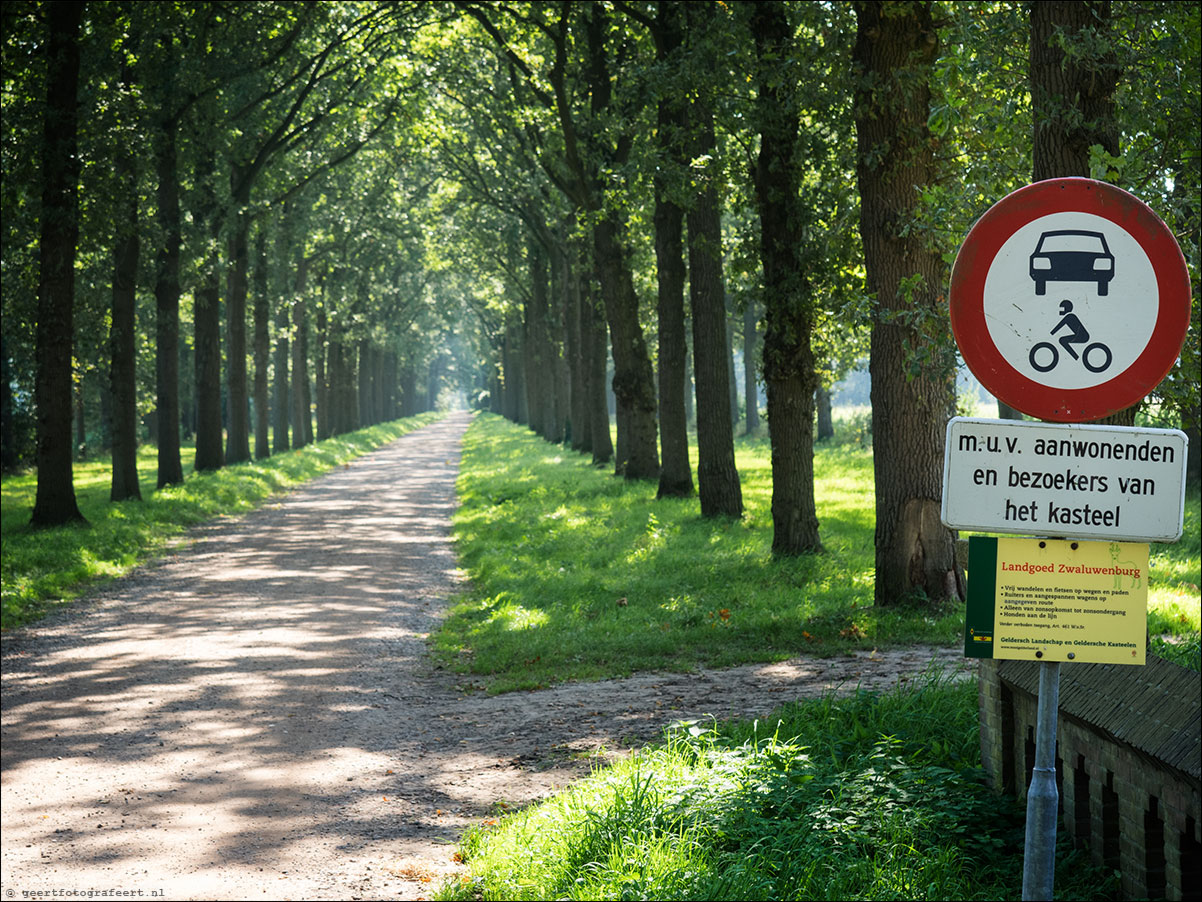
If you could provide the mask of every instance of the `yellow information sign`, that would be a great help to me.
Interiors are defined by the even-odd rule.
[[[1149,545],[1137,543],[1013,538],[971,537],[965,651],[966,656],[1006,659],[1131,664],[1145,664],[1147,589]]]

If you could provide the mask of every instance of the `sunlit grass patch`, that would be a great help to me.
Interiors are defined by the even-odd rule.
[[[697,498],[655,500],[655,483],[630,483],[593,467],[585,456],[553,450],[527,430],[494,417],[480,417],[467,434],[459,488],[462,505],[455,518],[457,545],[472,586],[435,640],[448,665],[476,674],[493,691],[566,679],[602,678],[647,669],[687,669],[780,659],[802,652],[834,654],[852,647],[915,641],[955,642],[963,614],[946,611],[932,621],[909,610],[871,615],[872,581],[871,455],[854,447],[823,448],[815,456],[825,553],[783,561],[771,556],[771,469],[768,442],[755,438],[739,443],[737,456],[747,514],[742,520],[700,518]],[[538,625],[516,632],[495,612],[509,603],[543,613]]]
[[[697,498],[655,500],[655,483],[629,483],[591,465],[587,457],[548,445],[525,428],[485,415],[469,429],[458,486],[462,504],[454,519],[457,547],[472,582],[434,642],[446,665],[474,674],[474,684],[494,692],[569,679],[597,679],[651,669],[685,670],[781,659],[800,654],[833,655],[849,649],[962,642],[964,605],[919,602],[881,608],[874,606],[874,505],[871,452],[851,444],[820,446],[815,451],[816,495],[824,553],[789,560],[772,557],[770,449],[766,437],[741,439],[736,447],[746,512],[742,520],[700,518]],[[1149,631],[1184,637],[1197,632],[1198,498],[1193,495],[1184,539],[1175,546],[1154,546]],[[495,613],[502,605],[519,605],[525,613],[520,631]]]
[[[459,847],[470,871],[440,889],[442,899],[981,899],[1016,898],[1021,894],[1023,825],[1022,808],[988,789],[980,769],[975,682],[952,683],[935,670],[884,695],[865,692],[790,703],[761,721],[677,724],[661,742],[593,775],[547,801],[470,829]],[[1058,891],[1064,898],[1112,898],[1115,879],[1063,843],[1057,858]]]

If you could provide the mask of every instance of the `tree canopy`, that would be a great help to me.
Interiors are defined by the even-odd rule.
[[[46,2],[15,0],[3,6],[2,280],[3,466],[45,468],[48,494],[33,518],[47,524],[78,516],[68,492],[71,455],[112,453],[115,500],[138,497],[129,466],[139,442],[158,444],[160,487],[182,480],[181,440],[195,440],[197,469],[221,467],[457,399],[527,424],[550,441],[566,441],[629,480],[657,480],[660,496],[695,493],[687,430],[698,427],[700,513],[738,517],[743,507],[733,453],[735,351],[766,388],[773,452],[775,553],[821,551],[810,467],[816,395],[871,354],[878,461],[930,466],[955,398],[945,281],[959,241],[991,203],[1038,176],[1073,166],[1145,199],[1178,236],[1196,287],[1199,264],[1201,3],[1140,0],[1017,2],[502,2]],[[931,475],[884,470],[877,477],[897,495],[877,512],[886,598],[959,591],[951,553],[935,552]],[[1196,298],[1181,362],[1142,409],[1152,421],[1186,427],[1198,448],[1199,346]],[[743,406],[749,430],[759,423],[754,383]],[[915,547],[932,556],[915,569]]]

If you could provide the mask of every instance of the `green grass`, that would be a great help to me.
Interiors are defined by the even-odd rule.
[[[462,506],[454,519],[458,551],[472,584],[435,638],[436,650],[447,665],[470,676],[466,685],[492,692],[534,688],[560,680],[605,678],[654,669],[686,670],[782,659],[799,654],[833,655],[851,649],[962,641],[964,606],[921,604],[874,608],[872,453],[853,443],[818,448],[815,455],[816,493],[824,553],[791,560],[772,559],[770,452],[765,438],[741,440],[736,449],[746,511],[742,521],[702,519],[696,499],[654,501],[655,484],[629,483],[591,466],[587,458],[540,440],[530,432],[494,416],[480,416],[467,433],[459,485]],[[1199,633],[1199,497],[1193,495],[1183,541],[1154,551],[1150,627],[1175,639]]]
[[[594,775],[548,801],[470,830],[459,847],[470,873],[440,888],[439,899],[999,899],[1021,897],[1023,811],[988,788],[979,766],[975,682],[950,683],[933,670],[907,686],[882,695],[866,693],[789,704],[761,722],[680,725],[661,743]],[[1057,862],[1057,898],[1114,899],[1117,881],[1062,843]]]
[[[34,621],[63,601],[72,599],[98,581],[122,575],[141,562],[162,552],[190,526],[216,517],[246,512],[272,497],[442,416],[434,412],[361,430],[263,460],[232,466],[204,474],[188,473],[184,483],[154,492],[157,468],[155,448],[146,446],[140,449],[138,467],[144,501],[108,502],[111,468],[107,462],[81,462],[74,467],[77,503],[90,525],[34,530],[28,526],[36,490],[35,473],[5,477],[0,485],[2,541],[0,552],[0,598],[4,630]]]

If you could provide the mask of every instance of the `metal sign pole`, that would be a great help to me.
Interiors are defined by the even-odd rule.
[[[1024,868],[1022,896],[1024,902],[1051,901],[1053,896],[1058,809],[1059,797],[1056,780],[1055,755],[1057,731],[1060,662],[1040,662],[1039,692],[1037,714],[1035,761],[1027,798]]]

